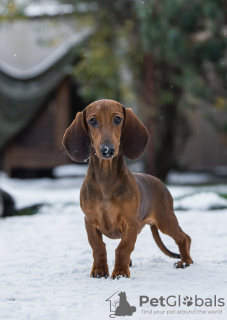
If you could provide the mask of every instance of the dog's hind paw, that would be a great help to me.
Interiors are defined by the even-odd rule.
[[[177,270],[179,268],[183,269],[191,265],[190,264],[190,263],[180,261],[176,263],[174,263],[174,266]]]

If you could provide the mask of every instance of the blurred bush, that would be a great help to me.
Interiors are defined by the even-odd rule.
[[[165,178],[170,168],[178,165],[174,155],[174,141],[179,121],[182,121],[183,108],[205,108],[204,114],[217,131],[226,133],[226,121],[221,125],[217,124],[212,116],[212,109],[227,111],[227,93],[226,84],[227,58],[226,54],[227,36],[227,9],[226,2],[222,0],[193,1],[189,2],[185,0],[121,1],[110,2],[102,0],[96,2],[97,6],[96,11],[86,12],[93,19],[96,26],[96,31],[94,35],[81,50],[79,63],[75,68],[74,76],[82,85],[81,93],[87,101],[103,98],[111,98],[125,102],[127,106],[138,103],[139,111],[144,121],[154,127],[150,133],[156,137],[151,142],[150,147],[155,156],[153,160],[156,173],[160,178]],[[191,131],[186,129],[183,137],[184,143]],[[90,4],[92,1],[83,1]]]

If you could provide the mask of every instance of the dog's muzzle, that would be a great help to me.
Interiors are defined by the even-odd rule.
[[[115,149],[113,145],[108,145],[110,146],[102,146],[100,149],[101,154],[103,158],[107,159],[113,157],[115,152]]]

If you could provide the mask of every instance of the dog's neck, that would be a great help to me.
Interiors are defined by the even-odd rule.
[[[91,155],[89,161],[88,172],[87,174],[91,176],[96,182],[99,186],[101,190],[105,193],[112,190],[112,189],[117,182],[119,178],[119,176],[123,174],[128,170],[122,153],[120,153],[116,156],[112,158],[107,160],[101,159],[96,155],[93,149],[91,151]]]

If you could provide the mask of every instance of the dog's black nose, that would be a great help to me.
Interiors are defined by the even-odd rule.
[[[109,159],[107,158],[113,157],[114,153],[115,153],[115,149],[113,145],[108,145],[110,146],[102,146],[100,150],[103,157],[104,158]]]

